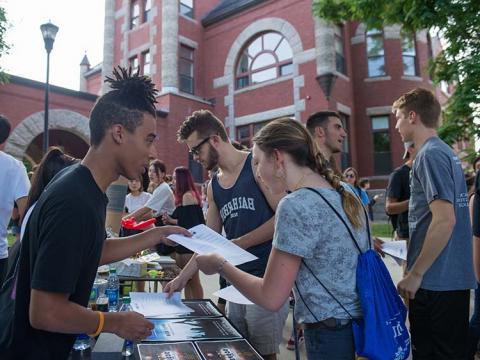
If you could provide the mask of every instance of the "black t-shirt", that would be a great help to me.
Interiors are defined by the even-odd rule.
[[[16,359],[67,359],[76,335],[53,333],[32,328],[29,321],[30,288],[49,292],[69,294],[69,300],[82,306],[87,306],[91,288],[95,278],[105,238],[105,224],[107,197],[98,187],[88,168],[78,164],[67,169],[54,179],[39,199],[28,222],[22,245],[15,309],[13,352]]]
[[[390,177],[389,184],[387,190],[387,197],[391,198],[395,198],[399,202],[407,200],[410,198],[410,166],[404,165],[394,170]],[[400,238],[409,238],[408,219],[408,210],[400,214],[391,216],[393,226],[397,233]]]

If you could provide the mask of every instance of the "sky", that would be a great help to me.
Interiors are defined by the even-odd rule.
[[[56,85],[75,90],[79,90],[80,69],[79,65],[86,52],[92,68],[102,61],[103,49],[104,0],[84,0],[80,1],[68,0],[0,0],[0,6],[5,9],[8,25],[6,36],[6,41],[10,46],[9,53],[0,57],[0,67],[7,73],[43,82],[46,82],[46,53],[40,29],[40,25],[49,21],[59,27],[50,57],[50,84]]]

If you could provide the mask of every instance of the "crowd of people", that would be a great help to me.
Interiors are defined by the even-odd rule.
[[[72,159],[57,149],[51,149],[35,172],[31,188],[23,165],[0,150],[1,175],[0,187],[10,190],[0,193],[0,216],[10,219],[15,204],[23,227],[14,248],[8,253],[5,238],[6,224],[0,223],[0,284],[6,279],[0,293],[0,321],[7,326],[0,334],[0,359],[67,358],[76,334],[110,332],[138,342],[150,335],[152,324],[137,312],[103,313],[87,309],[88,298],[98,266],[120,260],[147,249],[171,256],[183,271],[162,290],[168,293],[185,290],[186,299],[204,298],[199,269],[206,274],[220,274],[219,288],[231,283],[254,304],[218,303],[221,309],[265,359],[276,359],[289,309],[289,298],[292,291],[295,299],[295,318],[304,338],[308,359],[355,359],[355,346],[352,321],[362,318],[363,314],[356,281],[358,254],[382,243],[370,237],[369,220],[373,219],[373,207],[382,195],[368,196],[369,182],[350,167],[341,172],[335,161],[347,134],[337,112],[323,111],[312,114],[305,125],[288,117],[268,122],[254,137],[251,150],[229,140],[224,124],[209,111],[199,110],[187,117],[178,130],[178,140],[209,173],[209,181],[196,185],[188,168],[177,166],[169,176],[165,163],[156,158],[155,88],[149,79],[118,68],[108,80],[112,90],[98,99],[90,115],[91,147],[83,160]],[[449,146],[436,133],[440,117],[440,104],[430,91],[418,88],[401,96],[393,105],[397,129],[405,144],[404,165],[392,172],[385,198],[385,209],[394,226],[395,239],[408,241],[408,253],[404,276],[398,285],[398,292],[408,305],[413,359],[473,359],[480,336],[480,293],[476,290],[475,311],[469,326],[470,289],[476,289],[480,273],[479,221],[480,211],[479,178],[469,194],[460,161]],[[258,258],[236,267],[218,254],[198,255],[168,240],[167,236],[175,233],[190,236],[187,229],[199,224],[206,225]],[[139,221],[155,218],[155,226],[143,232],[122,228],[118,238],[105,238],[106,188],[121,175],[129,179],[124,218]],[[10,130],[7,119],[0,117],[0,142],[4,143]],[[5,311],[2,302],[9,297],[12,311]],[[480,168],[480,160],[473,165]]]

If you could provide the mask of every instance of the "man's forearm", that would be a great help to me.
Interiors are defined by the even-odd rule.
[[[410,272],[423,277],[424,275],[432,265],[446,246],[448,243],[453,231],[454,223],[442,220],[443,219],[433,219],[428,229],[422,249],[417,259],[411,269]]]
[[[407,211],[408,209],[409,200],[405,200],[400,202],[387,201],[386,210],[388,215],[397,215]]]
[[[261,244],[268,241],[272,240],[274,232],[274,224],[275,218],[274,216],[263,224],[257,228],[250,232],[238,238],[234,239],[235,244],[236,244],[244,249],[250,248],[250,247]]]

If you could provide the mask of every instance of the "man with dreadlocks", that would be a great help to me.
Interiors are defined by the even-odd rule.
[[[83,333],[97,335],[101,332],[110,332],[127,339],[138,341],[150,335],[153,325],[137,312],[99,313],[86,308],[98,266],[120,260],[159,243],[170,243],[165,237],[173,233],[189,235],[186,230],[176,227],[155,228],[138,235],[119,239],[105,239],[105,222],[107,199],[105,192],[108,186],[121,175],[129,179],[136,179],[144,172],[154,148],[153,144],[156,134],[155,88],[149,79],[119,68],[114,71],[113,78],[106,78],[112,90],[98,99],[90,114],[91,147],[82,162],[67,169],[59,174],[38,200],[30,218],[23,239],[16,291],[15,310],[10,323],[2,322],[1,326],[11,326],[12,336],[8,344],[0,344],[0,359],[66,359],[75,339],[75,334]]]

